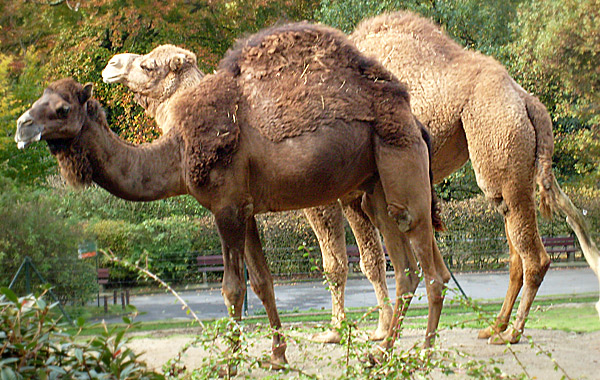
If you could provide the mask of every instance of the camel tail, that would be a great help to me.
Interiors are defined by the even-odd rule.
[[[439,201],[437,197],[437,193],[435,192],[433,178],[433,173],[431,168],[432,154],[432,150],[431,137],[428,130],[417,120],[417,124],[419,125],[421,131],[422,137],[427,144],[429,160],[429,172],[431,192],[431,212],[432,222],[433,228],[437,231],[445,231],[445,226],[441,218],[440,213]]]
[[[551,119],[542,103],[536,98],[527,94],[525,98],[527,111],[530,120],[535,128],[537,149],[536,156],[536,178],[540,193],[540,210],[543,216],[551,218],[554,212],[560,210],[566,217],[567,222],[575,233],[579,242],[584,257],[600,281],[600,253],[590,234],[590,228],[582,213],[572,202],[560,187],[552,171],[553,136]],[[600,317],[600,299],[596,304],[597,311]]]

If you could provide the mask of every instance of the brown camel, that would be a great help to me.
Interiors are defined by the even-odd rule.
[[[360,206],[362,193],[358,192],[345,197],[340,203],[336,202],[330,205],[304,209],[305,214],[317,236],[324,259],[324,271],[332,289],[332,313],[333,329],[324,333],[315,334],[314,340],[330,343],[339,343],[341,339],[339,328],[345,318],[344,299],[344,289],[347,278],[348,266],[346,257],[342,210],[355,234],[361,257],[360,266],[374,287],[379,307],[379,320],[377,328],[370,335],[371,340],[380,340],[386,337],[392,320],[392,309],[388,301],[389,295],[385,278],[385,261],[378,232]],[[134,91],[136,100],[145,110],[148,115],[155,118],[160,129],[166,134],[169,125],[162,111],[177,92],[184,91],[200,82],[204,75],[197,66],[195,53],[172,45],[161,45],[145,55],[126,53],[114,55],[102,72],[104,83],[122,83]],[[173,70],[170,62],[180,61],[189,63]],[[418,276],[414,272],[409,275],[416,288],[418,284]],[[137,69],[149,65],[157,68],[149,72]],[[343,253],[342,260],[334,260],[338,251]],[[444,276],[449,277],[445,267],[443,268]],[[395,243],[388,243],[388,247],[392,247]],[[162,89],[163,82],[168,87]],[[411,286],[402,292],[410,291]],[[394,236],[402,233],[398,231]]]
[[[166,134],[151,144],[134,146],[121,140],[109,130],[99,104],[91,98],[91,85],[81,86],[69,78],[51,84],[29,110],[18,119],[15,138],[20,148],[39,140],[45,140],[58,160],[63,176],[71,183],[87,184],[93,181],[117,196],[128,200],[147,201],[189,193],[213,213],[221,237],[225,268],[222,292],[230,314],[239,320],[245,291],[242,268],[245,260],[249,268],[251,285],[265,306],[271,326],[276,330],[281,326],[275,304],[272,280],[261,247],[254,215],[263,212],[305,208],[331,203],[355,190],[366,192],[363,201],[367,210],[375,210],[376,222],[393,222],[407,237],[421,264],[426,281],[430,309],[427,337],[430,342],[438,323],[443,301],[444,279],[439,275],[435,256],[439,256],[433,235],[433,225],[439,225],[432,188],[427,134],[411,113],[408,94],[400,83],[376,61],[363,57],[341,32],[322,26],[300,23],[265,30],[241,42],[225,56],[216,74],[206,76],[199,84],[173,98],[164,111],[171,127]],[[273,337],[273,363],[285,363],[285,344],[277,330]],[[385,347],[393,345],[395,330],[391,329]],[[149,73],[157,68],[149,64],[139,69]],[[397,283],[406,275],[395,267]],[[172,62],[174,69],[185,62]],[[397,298],[397,308],[403,303]]]
[[[553,211],[560,210],[567,216],[567,221],[576,233],[586,259],[598,277],[600,270],[599,252],[589,233],[589,228],[582,215],[560,188],[552,172],[553,137],[551,120],[544,106],[539,100],[522,89],[509,75],[502,65],[492,58],[473,51],[466,50],[450,38],[437,26],[428,20],[408,12],[399,12],[379,16],[362,22],[349,37],[363,53],[380,59],[382,64],[409,86],[412,110],[422,123],[430,129],[433,141],[433,153],[432,166],[434,181],[438,182],[459,168],[470,158],[474,168],[478,185],[505,219],[506,234],[510,249],[510,280],[505,300],[494,327],[480,331],[479,338],[490,338],[490,342],[517,342],[523,330],[531,304],[548,268],[550,261],[542,243],[537,226],[534,195],[536,181],[539,188],[542,214],[550,217]],[[517,296],[523,286],[523,294],[513,326],[508,330],[509,319]],[[595,306],[600,314],[600,300]],[[499,332],[499,339],[492,335]]]

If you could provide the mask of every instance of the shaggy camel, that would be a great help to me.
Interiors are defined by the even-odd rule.
[[[433,225],[439,225],[432,188],[427,134],[411,113],[408,94],[400,83],[376,61],[363,57],[341,32],[322,26],[300,23],[265,30],[241,42],[225,56],[215,74],[206,76],[199,84],[173,98],[164,111],[171,126],[166,134],[151,144],[134,146],[121,140],[109,130],[99,104],[91,98],[91,85],[81,86],[69,78],[50,85],[28,111],[18,119],[15,139],[20,149],[37,140],[45,140],[58,160],[62,175],[72,184],[96,183],[115,195],[128,200],[147,201],[189,193],[213,213],[221,239],[225,266],[222,292],[230,314],[239,320],[245,291],[242,267],[245,260],[249,268],[251,286],[265,306],[270,323],[274,330],[272,360],[274,364],[285,363],[285,343],[278,331],[281,325],[275,305],[272,279],[262,252],[254,215],[263,212],[305,208],[330,203],[355,190],[366,192],[362,199],[366,209],[375,210],[376,222],[393,223],[406,234],[423,268],[430,309],[427,336],[429,343],[438,324],[443,301],[444,280],[439,274],[434,252],[439,256],[433,235]],[[395,336],[395,328],[390,330],[383,346],[392,347]],[[157,68],[149,63],[138,70],[149,73]],[[395,267],[397,283],[406,275]],[[174,68],[186,62],[173,61]],[[403,303],[397,298],[397,308]]]
[[[336,202],[332,205],[304,209],[305,214],[317,236],[324,259],[324,271],[332,288],[339,289],[332,292],[332,324],[334,328],[324,333],[315,334],[314,340],[331,343],[338,343],[341,339],[338,328],[345,317],[343,288],[346,282],[348,270],[347,260],[333,261],[329,258],[337,256],[328,252],[343,252],[346,259],[342,210],[355,234],[361,257],[360,264],[361,268],[373,285],[379,306],[379,320],[377,328],[370,334],[370,340],[382,340],[386,335],[392,321],[392,309],[388,301],[388,292],[385,277],[385,258],[379,253],[383,251],[377,231],[361,207],[361,193],[346,196],[340,203],[341,207]],[[177,92],[184,91],[200,82],[204,75],[197,66],[195,53],[172,45],[161,45],[145,55],[126,53],[114,55],[101,73],[105,83],[122,83],[134,92],[136,102],[141,105],[149,116],[154,117],[159,128],[166,133],[169,126],[162,111]],[[157,68],[139,77],[140,71],[134,68],[150,65]],[[173,71],[169,63],[178,60],[189,63]],[[418,275],[413,272],[409,276],[414,284],[418,284]],[[448,272],[443,268],[445,278],[449,277]],[[161,88],[163,82],[167,84],[169,88]],[[388,242],[388,248],[396,244]],[[396,236],[402,232],[398,232],[390,235]],[[405,293],[411,291],[407,289],[400,292]]]

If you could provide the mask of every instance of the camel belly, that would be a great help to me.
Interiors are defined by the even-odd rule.
[[[322,128],[318,131],[291,138],[278,142],[262,141],[261,154],[253,155],[250,161],[250,188],[255,208],[258,212],[277,211],[304,208],[329,203],[357,188],[376,173],[370,128],[362,125],[352,127],[345,124],[338,128]]]

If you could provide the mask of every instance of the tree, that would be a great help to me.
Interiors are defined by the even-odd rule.
[[[518,32],[514,41],[506,47],[507,52],[510,56],[510,70],[517,80],[528,90],[540,97],[544,104],[548,107],[554,121],[555,141],[556,148],[554,160],[559,174],[563,181],[580,182],[596,187],[600,182],[600,31],[598,24],[600,17],[600,0],[533,0],[523,3],[519,10],[519,16],[514,27]]]

